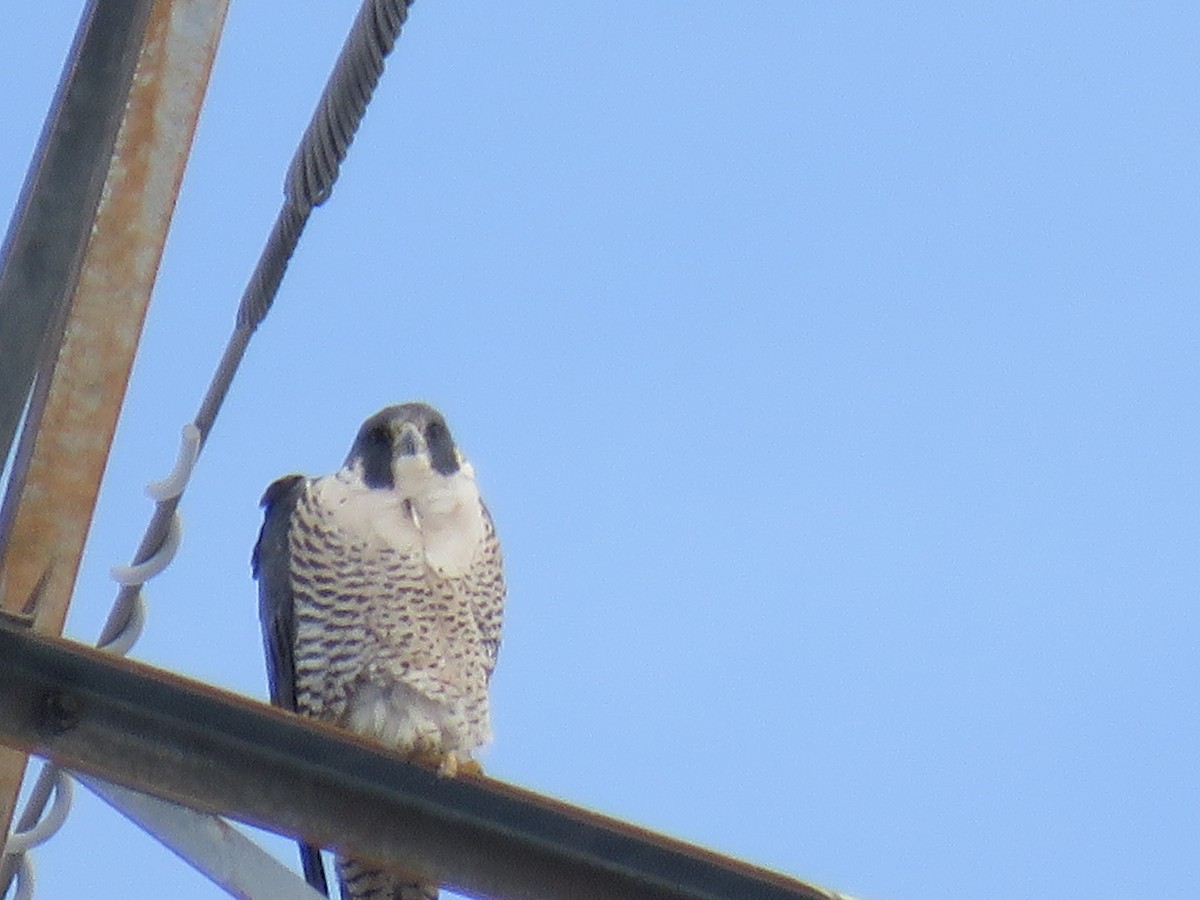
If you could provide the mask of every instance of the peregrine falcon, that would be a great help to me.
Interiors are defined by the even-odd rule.
[[[409,757],[436,762],[442,774],[453,775],[490,737],[488,686],[497,658],[505,592],[500,549],[490,514],[480,498],[473,469],[456,446],[442,414],[424,403],[408,403],[382,409],[363,423],[341,470],[324,477],[287,476],[272,483],[261,500],[266,515],[251,561],[258,589],[272,703],[369,737]],[[344,900],[424,900],[437,897],[437,887],[369,868],[351,859],[336,860]],[[315,888],[329,894],[318,849],[300,845],[305,876]]]

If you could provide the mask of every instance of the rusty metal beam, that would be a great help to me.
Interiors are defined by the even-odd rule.
[[[0,627],[0,738],[68,768],[188,806],[307,840],[390,867],[400,867],[469,895],[522,900],[833,900],[838,894],[502,783],[472,775],[449,779],[401,760],[364,740],[262,704],[140,664],[114,658],[67,641]]]
[[[131,84],[151,0],[128,2],[98,2],[91,0],[82,17],[0,255],[0,464],[8,458],[23,409],[26,405],[39,361],[48,354],[53,360],[83,258]]]
[[[0,610],[20,612],[34,596],[33,627],[43,633],[61,633],[113,435],[229,0],[95,0],[86,12],[42,149],[24,200],[24,210],[37,210],[49,194],[58,216],[73,217],[81,250],[69,309],[56,351],[52,328],[47,333],[49,342],[0,515]],[[46,168],[59,123],[69,132],[75,120],[108,114],[85,105],[85,114],[74,108],[80,81],[97,81],[109,91],[118,75],[104,60],[132,54],[132,79],[121,71],[128,89],[112,92],[119,123],[110,151],[90,155],[77,138],[58,152],[65,158]],[[51,240],[57,220],[21,213],[10,236],[8,262],[23,285],[38,278],[46,260],[30,262],[17,249]],[[0,837],[7,833],[24,765],[23,755],[0,751]],[[54,174],[75,165],[103,185],[93,216],[83,195],[63,194]],[[86,65],[97,54],[96,71]]]

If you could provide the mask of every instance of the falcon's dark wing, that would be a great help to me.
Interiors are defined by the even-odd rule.
[[[290,571],[289,528],[296,503],[307,481],[302,475],[291,475],[277,480],[268,487],[261,501],[264,512],[264,522],[252,555],[252,571],[259,584],[259,610],[267,661],[271,701],[275,705],[296,713],[294,654],[296,629]],[[300,854],[306,881],[315,889],[328,896],[328,887],[319,848],[300,842]]]
[[[292,514],[305,481],[302,475],[290,475],[273,482],[265,492],[261,502],[264,512],[264,522],[252,556],[252,571],[259,584],[259,611],[266,654],[271,700],[273,704],[296,712],[294,654],[296,631],[290,573],[289,529]]]

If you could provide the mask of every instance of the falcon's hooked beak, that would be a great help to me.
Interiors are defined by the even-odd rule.
[[[392,422],[393,446],[397,457],[405,456],[428,455],[425,437],[413,422]]]
[[[395,461],[412,457],[424,460],[438,475],[449,476],[459,470],[462,460],[448,428],[440,418],[423,421],[395,418],[388,423]]]

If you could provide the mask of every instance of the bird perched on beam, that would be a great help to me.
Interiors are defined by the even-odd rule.
[[[490,737],[488,686],[497,658],[505,592],[500,549],[490,515],[480,496],[472,467],[458,450],[441,413],[424,403],[408,403],[382,409],[363,423],[341,470],[324,477],[287,476],[274,482],[264,494],[265,519],[251,561],[259,593],[272,703],[371,738],[410,757],[436,763],[443,774],[454,775]],[[432,900],[438,888],[339,857],[337,867],[344,900]],[[328,895],[319,849],[301,844],[302,861],[308,882]]]

